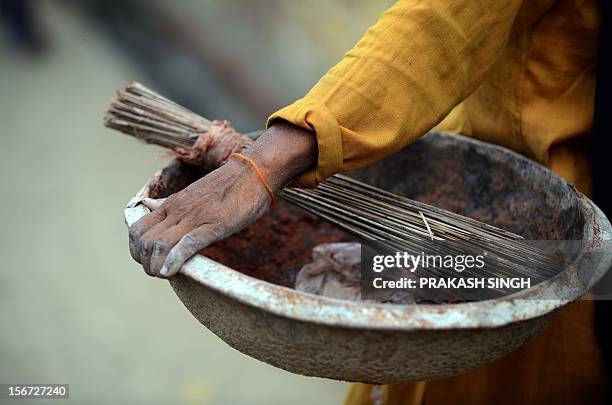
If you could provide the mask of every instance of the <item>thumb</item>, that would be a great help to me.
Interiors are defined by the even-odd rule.
[[[166,198],[156,199],[148,198],[144,198],[142,202],[148,208],[152,211],[159,209],[161,205],[165,202]]]

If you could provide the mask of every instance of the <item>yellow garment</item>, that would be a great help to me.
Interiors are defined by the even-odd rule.
[[[312,186],[339,171],[348,171],[368,165],[399,150],[437,125],[439,129],[469,136],[508,147],[549,167],[573,183],[586,194],[590,194],[590,169],[588,145],[593,113],[599,9],[595,0],[399,0],[342,60],[326,74],[304,98],[272,115],[268,121],[285,120],[316,133],[319,154],[317,168],[298,178],[299,185]],[[347,399],[346,405],[368,405],[378,403],[385,405],[446,404],[547,404],[604,403],[607,390],[605,374],[593,330],[593,302],[583,301],[564,308],[545,332],[520,349],[489,365],[460,376],[434,381],[376,387],[354,383]]]
[[[351,51],[316,84],[304,98],[272,115],[268,121],[285,120],[315,132],[319,147],[318,167],[297,180],[302,186],[311,186],[340,171],[348,171],[371,164],[399,150],[437,125],[446,117],[439,129],[459,133],[508,147],[545,165],[554,167],[553,149],[568,140],[587,135],[591,127],[593,108],[599,11],[595,0],[400,0],[384,14]],[[589,174],[583,166],[571,180],[584,190],[589,191]]]

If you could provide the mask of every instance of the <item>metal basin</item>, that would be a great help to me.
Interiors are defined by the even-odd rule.
[[[610,261],[600,264],[601,270],[584,281],[584,270],[592,267],[592,251],[610,243],[611,225],[596,206],[572,186],[545,168],[503,148],[461,137],[437,133],[430,133],[399,153],[354,174],[370,184],[496,225],[532,239],[582,239],[584,244],[575,261],[556,276],[532,288],[501,299],[450,305],[395,305],[337,300],[299,292],[285,286],[299,268],[268,271],[259,276],[243,270],[267,247],[261,245],[233,258],[232,268],[200,255],[190,260],[170,283],[185,306],[200,322],[231,346],[248,355],[291,372],[339,380],[375,383],[395,383],[452,376],[486,364],[520,347],[549,324],[558,309],[583,295],[610,266]],[[132,200],[124,213],[129,226],[149,211],[138,202],[145,196],[162,197],[177,191],[202,175],[197,169],[175,161],[158,173]],[[273,220],[297,208],[281,205],[268,215]],[[256,223],[252,229],[254,241],[271,230]],[[312,232],[308,239],[314,246],[324,233]],[[223,242],[228,249],[233,243],[230,237]],[[268,247],[273,252],[283,248],[276,245]]]

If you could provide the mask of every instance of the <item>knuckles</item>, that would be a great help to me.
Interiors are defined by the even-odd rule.
[[[132,225],[129,230],[130,250],[133,258],[144,266],[146,274],[159,276],[163,259],[174,267],[179,262],[186,260],[190,254],[197,252],[203,244],[209,243],[227,234],[229,230],[239,230],[266,211],[267,194],[264,192],[253,201],[252,195],[248,193],[248,189],[239,185],[236,181],[228,182],[218,173],[215,177],[206,176],[179,192],[165,199],[157,209],[149,214],[149,219]],[[157,227],[154,235],[147,231],[151,226],[163,220],[166,230],[178,225],[175,229],[184,235],[171,232],[172,236],[166,233],[165,238],[159,237],[161,230]]]
[[[198,238],[194,235],[190,233],[188,233],[182,237],[179,243],[185,247],[192,247],[197,246],[198,242]]]
[[[154,240],[153,238],[149,237],[145,234],[140,240],[139,246],[140,256],[140,264],[145,265],[145,270],[147,270],[146,265],[149,261],[149,259],[153,252],[153,248]]]
[[[166,240],[161,238],[158,238],[153,241],[152,250],[154,254],[159,254],[164,253],[167,249],[168,244]]]

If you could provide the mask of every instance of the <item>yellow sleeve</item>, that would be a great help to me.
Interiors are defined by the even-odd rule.
[[[522,0],[400,0],[382,15],[377,24],[370,28],[353,49],[317,83],[305,97],[273,114],[268,121],[268,126],[278,120],[284,120],[316,133],[319,154],[317,168],[297,178],[299,185],[311,186],[340,171],[348,171],[371,164],[399,150],[435,126],[459,103],[477,88],[505,45]]]

